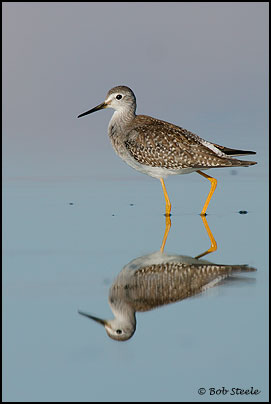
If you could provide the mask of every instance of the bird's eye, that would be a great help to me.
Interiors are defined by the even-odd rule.
[[[120,100],[122,97],[121,93],[120,95],[119,93],[116,97],[116,99]]]
[[[122,334],[122,330],[118,329],[116,331],[117,334]]]

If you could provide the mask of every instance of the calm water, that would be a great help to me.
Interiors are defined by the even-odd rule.
[[[137,328],[132,338],[124,342],[115,341],[109,338],[102,326],[78,314],[78,309],[105,319],[113,318],[108,302],[109,288],[124,266],[134,259],[159,250],[165,230],[164,203],[162,191],[159,181],[137,174],[127,179],[111,176],[98,180],[91,178],[8,178],[4,183],[3,214],[4,221],[3,296],[3,354],[3,397],[4,401],[220,401],[267,401],[267,357],[268,321],[267,302],[268,263],[267,210],[267,180],[251,168],[241,170],[235,175],[228,170],[217,172],[218,187],[208,210],[207,223],[217,243],[217,250],[203,258],[217,264],[245,264],[257,268],[256,272],[235,275],[233,279],[224,281],[203,293],[153,310],[136,313]],[[195,174],[170,179],[166,182],[172,205],[172,224],[165,247],[165,253],[195,257],[209,249],[210,241],[199,213],[209,190],[209,183]],[[229,395],[232,388],[260,390],[259,395]],[[210,396],[210,388],[217,390],[220,395]],[[198,395],[199,388],[206,388],[206,395]]]

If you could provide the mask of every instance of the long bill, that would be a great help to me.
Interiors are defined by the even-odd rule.
[[[107,324],[107,321],[91,315],[80,311],[78,309],[78,313],[91,319],[103,325],[104,326],[108,325]]]
[[[78,116],[79,119],[81,117],[97,111],[103,109],[107,107],[107,104],[104,102],[95,107],[79,115]]]

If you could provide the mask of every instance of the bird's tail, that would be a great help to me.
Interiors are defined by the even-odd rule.
[[[237,159],[235,160],[239,162],[239,163],[238,165],[246,167],[249,166],[257,164],[257,162],[253,161],[247,161],[237,160]]]
[[[243,264],[245,265],[234,265],[230,266],[231,268],[231,272],[234,273],[249,272],[253,272],[257,271],[257,269],[253,267],[247,266],[249,265]]]
[[[217,144],[215,144],[213,145],[225,154],[229,156],[235,156],[235,157],[239,156],[248,155],[253,155],[257,153],[253,151],[242,150],[229,148],[224,146],[221,146]]]

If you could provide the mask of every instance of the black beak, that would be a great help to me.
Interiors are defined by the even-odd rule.
[[[87,313],[82,312],[78,310],[78,313],[95,321],[103,325],[103,326],[107,325],[107,321],[91,315]]]
[[[85,112],[79,115],[78,118],[80,118],[81,117],[89,114],[99,110],[102,109],[106,108],[107,106],[108,105],[104,102],[102,103],[88,111]]]

